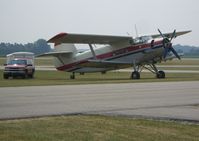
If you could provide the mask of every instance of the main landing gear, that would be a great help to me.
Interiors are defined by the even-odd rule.
[[[155,74],[156,74],[156,78],[161,79],[165,78],[165,72],[163,71],[158,70],[154,63],[146,65],[135,65],[135,64],[134,62],[133,69],[134,70],[131,75],[131,79],[140,79],[140,73],[143,69],[144,68]]]
[[[72,72],[71,76],[70,74],[70,79],[75,79],[75,72]]]
[[[140,73],[138,71],[134,71],[133,73],[132,71],[131,78],[134,79],[140,79]]]
[[[158,71],[156,75],[157,78],[165,78],[165,72],[163,71]]]

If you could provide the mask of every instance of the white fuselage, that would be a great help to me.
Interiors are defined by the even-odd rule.
[[[110,70],[123,68],[125,67],[129,67],[133,65],[133,63],[140,64],[145,64],[150,63],[151,60],[158,61],[160,61],[163,53],[163,49],[162,40],[159,40],[154,42],[154,47],[153,45],[152,47],[150,42],[143,43],[139,43],[134,45],[126,44],[125,43],[102,47],[94,50],[96,55],[96,60],[112,61],[117,62],[125,62],[127,65],[124,66],[116,65],[118,67],[106,67],[108,66],[102,67],[96,66],[92,64],[90,64],[89,60],[94,59],[92,52],[90,50],[82,53],[77,53],[75,46],[70,44],[69,47],[74,53],[70,56],[59,56],[59,58],[55,58],[54,62],[57,69],[61,71],[76,72],[80,72],[78,73],[85,72],[102,72]],[[67,46],[66,44],[62,44],[59,46]]]

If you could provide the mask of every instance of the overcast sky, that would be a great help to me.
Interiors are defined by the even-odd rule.
[[[157,28],[160,28],[164,32],[172,32],[175,28],[177,31],[186,30],[192,30],[192,33],[180,37],[174,41],[174,44],[191,45],[199,46],[199,0],[0,0],[0,42],[23,43],[33,42],[40,38],[43,38],[47,40],[56,34],[62,32],[66,32],[90,34],[127,35],[127,32],[133,36],[135,36],[135,23],[137,26],[139,35],[157,34]]]

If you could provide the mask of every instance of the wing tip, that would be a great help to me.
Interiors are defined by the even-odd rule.
[[[183,32],[188,33],[192,32],[192,30],[188,30]]]
[[[66,33],[62,32],[58,34],[53,37],[46,42],[49,43],[57,43],[57,40],[61,38],[62,38],[68,34]]]

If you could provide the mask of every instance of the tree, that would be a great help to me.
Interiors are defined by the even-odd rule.
[[[5,43],[0,43],[0,56],[6,56],[8,54],[15,52],[31,52],[35,53],[35,55],[41,54],[51,51],[50,45],[47,44],[46,40],[42,39],[39,39],[33,43],[29,43],[22,45],[24,44],[13,43],[15,44]]]

